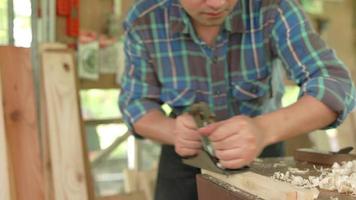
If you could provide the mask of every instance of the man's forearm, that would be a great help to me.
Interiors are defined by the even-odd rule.
[[[267,144],[275,143],[301,134],[310,132],[327,126],[336,120],[337,114],[321,102],[313,97],[309,96],[304,96],[295,103],[290,106],[281,109],[277,111],[259,116],[255,118],[260,126],[265,130],[267,140]]]
[[[174,137],[173,132],[175,124],[175,123],[174,119],[166,117],[161,111],[157,110],[152,110],[145,115],[134,124],[134,128],[137,133],[142,136],[156,141],[165,144],[174,144]]]

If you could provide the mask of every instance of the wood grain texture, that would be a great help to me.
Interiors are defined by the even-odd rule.
[[[0,162],[0,187],[0,199],[3,200],[10,200],[11,198],[10,183],[10,173],[8,155],[7,144],[5,132],[5,126],[3,112],[4,114],[3,106],[4,105],[0,104]],[[1,84],[2,84],[0,79],[0,99],[3,99],[2,92]]]
[[[42,66],[46,109],[47,121],[47,134],[49,135],[50,151],[52,162],[52,166],[54,186],[54,195],[56,200],[84,200],[89,199],[87,181],[84,161],[83,143],[81,133],[80,116],[76,86],[76,82],[75,71],[72,54],[68,52],[63,51],[59,52],[44,52],[42,55]]]
[[[26,200],[33,199],[40,200],[44,199],[44,188],[41,159],[40,154],[39,138],[38,136],[39,132],[35,104],[35,97],[33,76],[29,49],[10,47],[0,47],[0,61],[3,96],[3,100],[5,121],[6,135],[8,143],[8,147],[13,175],[13,184],[16,200]]]
[[[42,83],[40,86],[41,90],[40,95],[41,99],[40,100],[41,104],[40,105],[40,113],[41,111],[40,118],[41,122],[40,124],[41,132],[42,156],[42,160],[44,168],[43,175],[44,173],[45,191],[45,199],[48,200],[55,200],[54,195],[53,174],[51,157],[50,146],[49,137],[47,129],[47,120],[46,107],[44,103],[42,102],[45,102],[44,91],[44,87]]]
[[[228,189],[212,181],[210,176],[198,174],[196,178],[197,183],[198,199],[199,200],[215,200],[219,199],[228,200],[263,200],[254,195],[252,195],[241,190],[236,189],[236,191],[231,191]]]
[[[95,199],[97,200],[146,200],[144,196],[143,192],[137,192],[128,194],[122,194],[113,196],[99,197]]]
[[[253,172],[248,172],[227,176],[208,171],[203,170],[202,173],[211,176],[228,184],[242,190],[246,192],[257,196],[264,199],[283,200],[312,200],[317,198],[320,192],[316,189],[305,189],[299,188],[290,184],[275,180],[269,177],[264,176]]]
[[[54,200],[54,194],[53,175],[51,157],[50,150],[49,135],[47,134],[41,134],[42,154],[44,170],[45,188],[45,194],[46,200]],[[47,51],[51,51],[66,50],[67,48],[68,47],[64,44],[60,43],[44,43],[40,45],[39,50],[41,56],[43,52]],[[41,112],[40,116],[41,124],[40,122],[41,128],[41,133],[47,133],[47,120],[46,107],[44,103],[40,103],[40,112]],[[44,89],[44,85],[40,83],[40,102],[45,102]]]

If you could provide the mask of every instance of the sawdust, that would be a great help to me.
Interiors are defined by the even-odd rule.
[[[304,188],[318,188],[332,191],[336,191],[340,193],[356,195],[356,160],[352,161],[344,162],[341,165],[336,163],[330,168],[324,168],[322,167],[318,169],[315,165],[314,168],[315,170],[321,174],[318,176],[310,176],[306,179],[301,176],[297,175],[300,171],[305,175],[308,171],[296,169],[297,168],[291,168],[285,173],[278,172],[274,173],[272,178],[290,183],[296,186]]]

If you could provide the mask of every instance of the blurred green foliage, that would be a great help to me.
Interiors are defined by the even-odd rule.
[[[84,119],[106,119],[117,118],[121,116],[121,115],[118,108],[118,103],[119,89],[110,89],[106,90],[98,89],[91,89],[87,90],[80,90],[81,106],[82,112]]]
[[[321,0],[301,0],[302,5],[306,12],[313,14],[322,14],[323,10],[323,1]]]

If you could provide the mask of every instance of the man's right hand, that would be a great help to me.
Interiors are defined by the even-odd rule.
[[[201,149],[202,148],[201,137],[198,131],[196,130],[198,129],[194,119],[191,115],[190,115],[186,113],[185,114],[178,116],[175,121],[175,128],[173,132],[175,137],[174,141],[175,149],[176,153],[181,156],[184,157],[193,156],[197,154]]]

